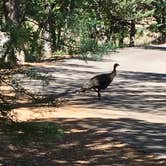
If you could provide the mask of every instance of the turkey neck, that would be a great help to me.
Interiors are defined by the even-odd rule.
[[[111,80],[115,77],[116,73],[116,67],[114,66],[113,70],[110,74],[110,78]]]

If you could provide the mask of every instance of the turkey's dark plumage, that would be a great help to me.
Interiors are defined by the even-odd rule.
[[[98,98],[99,100],[101,96],[100,91],[107,88],[109,85],[113,80],[116,75],[116,67],[120,65],[118,64],[114,64],[114,67],[112,72],[110,73],[97,75],[93,77],[86,83],[82,86],[81,91],[84,92],[87,90],[92,89],[94,89],[98,94]]]

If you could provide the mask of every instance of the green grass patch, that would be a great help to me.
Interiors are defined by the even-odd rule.
[[[50,140],[51,139],[58,139],[62,138],[64,134],[63,130],[58,127],[55,123],[51,122],[18,122],[20,123],[4,124],[4,129],[6,134],[11,136],[13,142],[18,143],[25,143],[31,141],[46,141],[46,142]]]

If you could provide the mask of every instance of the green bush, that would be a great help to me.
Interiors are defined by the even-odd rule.
[[[92,52],[96,52],[97,49],[98,51],[98,45],[97,41],[93,40],[95,39],[90,39],[89,38],[85,39],[82,39],[80,42],[79,52],[82,53]]]
[[[108,43],[97,43],[93,49],[91,47],[88,49],[84,49],[84,52],[80,52],[79,56],[80,55],[84,60],[91,60],[98,61],[102,60],[103,56],[108,54],[109,52],[113,51],[117,48],[119,47],[111,42],[106,42]],[[89,48],[87,47],[89,46],[85,47],[85,48]],[[93,43],[92,46],[94,46]]]

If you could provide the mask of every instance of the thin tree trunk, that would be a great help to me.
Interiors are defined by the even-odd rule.
[[[50,13],[51,15],[50,11],[51,12],[50,10],[51,6],[49,2],[47,1],[49,0],[45,0],[45,9],[48,15],[48,18],[45,24],[46,24],[45,27],[48,31],[46,31],[43,33],[44,37],[46,40],[44,40],[44,52],[46,56],[50,56],[52,53],[52,46],[51,42],[52,44],[51,40],[52,42],[51,35],[51,21],[52,23],[51,18]]]
[[[0,59],[0,64],[3,64],[4,63],[6,58],[9,53],[11,46],[11,42],[9,41],[7,46],[6,47],[5,53],[4,53]]]
[[[163,12],[162,15],[161,21],[163,26],[162,25],[161,33],[162,43],[165,43],[166,41],[166,31],[162,29],[164,29],[163,25],[164,26],[166,26],[166,17]]]
[[[132,47],[135,45],[135,40],[136,28],[135,23],[136,25],[135,20],[131,20],[130,29],[130,42],[129,46]]]
[[[122,47],[124,46],[124,37],[122,35],[119,40],[119,46]]]
[[[55,29],[56,31],[55,24],[55,20],[54,16],[52,12],[53,9],[55,4],[51,4],[51,2],[49,2],[46,0],[47,5],[46,9],[48,14],[47,26],[49,30],[49,33],[48,31],[47,35],[50,40],[51,42],[52,40],[51,44],[49,44],[51,51],[51,53],[55,51],[57,48],[57,41],[56,43],[57,39],[56,34]]]

